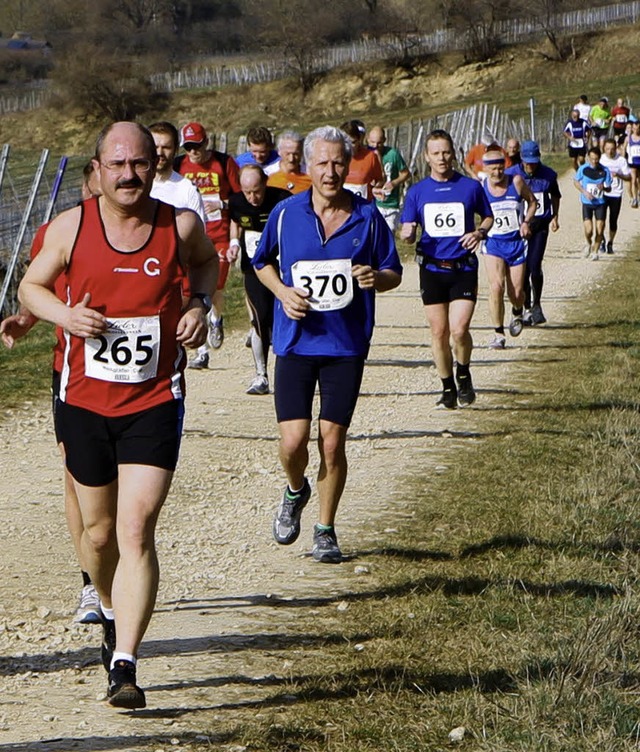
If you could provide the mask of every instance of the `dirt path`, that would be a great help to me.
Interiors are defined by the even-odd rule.
[[[305,633],[304,645],[296,638],[295,615],[324,597],[337,604],[345,593],[370,587],[373,575],[357,571],[358,554],[393,540],[395,529],[410,523],[412,513],[403,496],[404,478],[417,466],[421,473],[445,471],[457,447],[482,428],[483,414],[500,406],[525,402],[528,390],[544,389],[544,360],[567,357],[561,348],[571,338],[571,330],[558,326],[572,309],[588,302],[588,294],[611,265],[624,263],[624,252],[640,229],[640,213],[623,206],[617,254],[596,263],[584,260],[577,194],[565,176],[560,232],[552,237],[545,262],[545,312],[550,323],[544,328],[528,329],[503,352],[489,351],[486,293],[482,295],[474,322],[474,381],[480,393],[476,408],[451,412],[433,410],[440,383],[433,368],[418,294],[416,266],[408,263],[401,289],[379,297],[377,330],[349,443],[350,475],[337,526],[342,548],[352,558],[337,567],[316,565],[308,558],[315,497],[305,515],[301,539],[289,549],[277,547],[270,535],[271,518],[284,481],[277,460],[272,400],[243,394],[252,370],[242,331],[230,336],[207,372],[189,372],[188,416],[179,471],[161,520],[159,537],[162,577],[156,613],[142,648],[139,678],[147,693],[148,709],[135,714],[120,714],[101,701],[107,683],[98,657],[99,628],[71,625],[80,579],[63,519],[60,465],[54,444],[47,400],[15,412],[0,426],[0,510],[4,524],[0,528],[0,750],[149,750],[188,749],[190,740],[207,741],[201,729],[216,727],[216,721],[237,722],[241,712],[259,714],[263,700],[282,676],[286,677],[323,636]],[[236,738],[210,739],[222,749],[241,749]]]

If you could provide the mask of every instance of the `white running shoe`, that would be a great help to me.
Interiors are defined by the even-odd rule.
[[[74,622],[85,624],[96,624],[102,622],[99,596],[93,584],[89,583],[82,588],[80,599],[74,618]]]
[[[509,332],[512,337],[516,337],[520,335],[524,326],[523,319],[523,315],[514,315],[511,320],[509,327]]]
[[[591,256],[591,260],[593,261],[595,261],[599,260],[599,254],[596,250]]]
[[[583,246],[583,254],[584,258],[588,258],[590,256],[591,252],[591,245],[588,243]]]
[[[200,370],[201,369],[207,369],[209,364],[209,354],[205,352],[206,353],[198,353],[190,360],[188,364],[188,368]]]
[[[269,395],[269,385],[267,377],[263,375],[257,375],[253,380],[250,385],[246,391],[246,394],[253,395]]]
[[[505,336],[500,334],[496,333],[493,338],[489,343],[488,347],[495,350],[504,349],[506,344],[506,340]]]
[[[213,349],[219,349],[222,345],[224,338],[223,317],[215,318],[210,311],[209,318],[209,329],[207,338],[209,346]]]

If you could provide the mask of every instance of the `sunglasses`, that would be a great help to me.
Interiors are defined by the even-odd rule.
[[[204,142],[196,143],[191,142],[183,143],[183,147],[185,151],[191,151],[200,149],[204,144]]]

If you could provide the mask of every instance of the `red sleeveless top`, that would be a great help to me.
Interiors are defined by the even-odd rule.
[[[106,316],[109,322],[108,330],[96,338],[81,338],[65,332],[65,347],[59,398],[68,403],[109,417],[128,415],[185,396],[183,372],[186,358],[183,347],[176,341],[176,330],[182,308],[181,285],[184,275],[178,256],[178,238],[173,207],[158,201],[149,239],[139,249],[129,252],[117,251],[107,240],[97,197],[82,202],[82,216],[66,273],[66,303],[71,306],[78,304],[88,291],[91,295],[89,306]]]

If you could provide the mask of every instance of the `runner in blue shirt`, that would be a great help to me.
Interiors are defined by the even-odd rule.
[[[247,134],[247,151],[236,156],[235,160],[239,167],[250,165],[256,165],[262,168],[267,176],[278,170],[280,158],[278,152],[274,147],[273,138],[268,128],[264,127],[250,128]]]
[[[525,276],[525,310],[522,322],[526,325],[543,325],[546,321],[541,305],[541,296],[544,282],[542,265],[550,228],[555,233],[559,228],[558,214],[561,196],[555,171],[541,163],[540,150],[539,145],[534,141],[524,141],[521,152],[522,164],[508,168],[505,172],[508,175],[518,175],[522,178],[536,198],[537,206],[531,227],[531,236],[528,240],[528,246]]]
[[[570,117],[563,130],[563,136],[568,140],[568,154],[572,158],[574,170],[577,170],[580,165],[584,164],[588,142],[590,137],[591,129],[589,123],[581,118],[579,110],[573,108]]]
[[[476,399],[469,368],[473,344],[469,329],[477,298],[478,262],[475,251],[493,224],[491,209],[480,183],[455,171],[453,167],[455,152],[451,137],[445,130],[434,130],[426,137],[425,156],[431,171],[431,175],[409,188],[401,218],[401,238],[411,243],[416,240],[418,224],[423,229],[416,247],[419,261],[421,294],[431,332],[434,361],[442,383],[443,392],[435,406],[451,409],[472,404]],[[481,217],[479,228],[475,227],[475,214]],[[454,356],[457,363],[456,379],[453,374]]]
[[[275,403],[280,432],[280,458],[289,482],[274,518],[273,533],[277,542],[288,546],[300,536],[300,517],[312,493],[306,475],[313,399],[317,383],[320,389],[319,439],[320,463],[317,485],[320,504],[319,522],[314,529],[312,556],[317,561],[334,563],[343,560],[333,524],[347,476],[346,435],[354,411],[374,325],[375,293],[392,289],[400,284],[402,271],[393,236],[373,202],[368,202],[343,188],[351,156],[351,144],[345,133],[328,125],[312,131],[304,141],[304,157],[313,187],[278,204],[270,214],[252,262],[261,282],[275,294],[273,349],[277,357],[275,369]]]
[[[483,186],[494,216],[494,223],[482,248],[489,285],[489,310],[495,333],[489,347],[493,349],[504,349],[506,342],[504,327],[504,299],[505,287],[512,306],[512,316],[509,328],[510,336],[517,337],[523,329],[524,277],[527,249],[527,240],[531,235],[530,225],[537,207],[535,198],[522,178],[505,174],[505,156],[498,150],[485,153],[483,157],[484,170],[488,176]],[[525,203],[527,207],[525,216]]]
[[[580,193],[585,238],[584,255],[598,261],[600,248],[603,242],[607,208],[604,193],[610,190],[612,181],[611,173],[608,168],[600,164],[601,152],[598,147],[590,147],[587,156],[587,162],[579,168],[574,179],[574,185]],[[595,234],[594,236],[593,218],[595,217]]]

